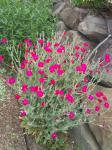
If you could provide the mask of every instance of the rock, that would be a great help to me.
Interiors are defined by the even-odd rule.
[[[28,150],[43,150],[43,148],[39,146],[39,145],[35,143],[35,139],[29,136],[26,136],[26,138]]]
[[[70,132],[72,137],[74,140],[76,142],[80,145],[81,149],[82,150],[112,150],[112,122],[111,118],[112,112],[111,107],[112,109],[112,97],[111,92],[112,94],[112,89],[102,88],[104,87],[98,86],[97,86],[94,91],[103,91],[107,97],[110,104],[110,109],[108,111],[104,111],[96,117],[95,121],[91,122],[92,123],[82,125],[78,127],[73,128]]]
[[[59,17],[65,24],[68,28],[75,30],[76,30],[80,21],[82,21],[82,20],[84,17],[88,12],[88,11],[81,9],[81,12],[80,9],[76,8],[75,8],[68,7],[64,9],[60,12]]]
[[[92,135],[93,133],[97,141],[101,148],[101,150],[112,150],[112,119],[111,121],[112,112],[111,107],[112,109],[112,89],[103,88],[103,87],[98,86],[97,85],[96,90],[100,90],[104,92],[107,97],[109,102],[110,102],[110,109],[108,111],[104,112],[97,117],[95,122],[92,123],[94,124],[89,124],[89,127],[92,133]]]
[[[62,32],[67,30],[67,28],[64,23],[65,22],[59,21],[56,26],[56,32]]]
[[[80,32],[86,36],[90,39],[92,40],[101,41],[108,35],[107,26],[105,20],[101,17],[94,16],[92,15],[88,15],[88,16],[84,18],[84,19],[80,24],[79,22],[78,31]]]
[[[69,7],[71,4],[71,0],[63,0]]]
[[[56,36],[58,41],[60,36],[61,37],[63,33],[67,30],[67,28],[64,23],[63,21],[59,21],[56,26]]]
[[[79,13],[80,14],[79,18],[80,16],[80,20],[84,19],[84,18],[88,13],[88,12],[91,10],[82,8],[76,7],[74,8],[75,12]]]
[[[53,15],[55,16],[59,14],[64,8],[65,6],[65,2],[58,2],[60,3],[55,3],[53,7]]]
[[[87,125],[85,124],[83,125],[82,125],[78,127],[73,128],[71,131],[72,137],[74,138],[74,142],[75,140],[78,144],[79,145],[80,145],[81,150],[101,150],[94,137],[91,133],[90,130],[89,130]]]

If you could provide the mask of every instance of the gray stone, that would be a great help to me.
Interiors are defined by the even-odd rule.
[[[68,8],[63,9],[61,13],[59,14],[59,18],[63,21],[68,28],[75,30],[77,29],[79,22],[81,22],[84,17],[87,13],[86,9],[85,12],[82,8],[80,12],[80,9],[76,8],[74,8],[68,7]]]
[[[71,4],[71,0],[63,0],[69,7]]]
[[[64,8],[65,6],[65,2],[58,2],[60,3],[56,3],[53,7],[53,14],[54,16],[59,14]]]
[[[88,14],[89,10],[89,9],[80,8],[78,7],[74,7],[75,12],[79,13],[80,15],[79,14],[80,20],[84,19],[84,17]]]
[[[107,111],[103,112],[98,116],[97,117],[95,121],[93,123],[89,124],[89,128],[96,139],[98,144],[100,145],[101,149],[102,150],[112,150],[112,119],[111,121],[112,112],[111,107],[112,109],[112,89],[106,88],[100,87],[102,86],[97,86],[94,92],[100,90],[98,91],[103,91],[107,97],[108,100],[110,105],[110,109]]]
[[[77,142],[80,146],[81,150],[101,150],[99,146],[94,138],[94,136],[93,136],[88,128],[89,127],[85,124],[86,125],[82,125],[78,127],[73,128],[71,131],[72,137],[76,140],[74,141],[78,141]]]
[[[62,32],[67,30],[67,28],[64,23],[65,22],[59,21],[56,26],[56,32]]]
[[[37,144],[35,143],[35,139],[32,137],[28,136],[26,137],[28,150],[43,150],[43,148]]]
[[[80,23],[78,27],[78,31],[79,31],[90,39],[93,40],[102,41],[107,35],[108,34],[107,27],[105,20],[101,17],[94,16],[92,15],[87,15],[89,16],[85,17],[85,19]]]

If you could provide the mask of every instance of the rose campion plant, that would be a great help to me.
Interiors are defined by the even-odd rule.
[[[98,114],[108,110],[110,106],[109,102],[106,96],[102,91],[98,91],[94,92],[97,83],[93,83],[92,79],[97,78],[99,82],[103,77],[102,71],[108,63],[110,63],[111,54],[105,54],[103,61],[99,58],[97,62],[93,60],[90,62],[90,50],[87,50],[89,45],[87,42],[81,44],[83,45],[75,45],[75,41],[70,43],[66,39],[64,42],[60,42],[59,38],[55,37],[51,38],[49,41],[45,41],[44,37],[42,37],[37,40],[36,44],[32,44],[30,40],[25,40],[25,48],[26,46],[25,55],[25,59],[20,62],[20,60],[14,62],[18,73],[16,78],[12,77],[8,78],[8,82],[12,88],[14,88],[16,92],[15,97],[20,104],[20,113],[21,123],[28,133],[33,135],[38,143],[44,144],[44,145],[47,150],[47,145],[50,144],[52,145],[58,143],[58,147],[61,140],[67,137],[67,131],[75,126],[79,125],[86,122],[92,121],[96,116]],[[18,49],[16,49],[11,52],[16,51],[18,54],[16,59],[14,59],[16,56],[11,54],[14,58],[12,60],[17,60],[19,53]],[[91,74],[92,78],[90,81],[88,78],[88,74]],[[95,53],[94,49],[91,53]],[[64,134],[66,136],[61,136]]]

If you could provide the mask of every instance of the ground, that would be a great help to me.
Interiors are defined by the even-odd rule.
[[[0,101],[0,150],[27,150],[26,147],[26,145],[23,133],[23,129],[21,128],[20,127],[20,122],[18,118],[19,111],[18,107],[18,103],[17,102],[12,95],[11,91],[7,90],[7,94],[6,99],[3,100],[5,101]]]

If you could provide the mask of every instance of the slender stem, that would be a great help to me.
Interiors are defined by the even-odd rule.
[[[88,58],[87,61],[88,62],[91,56],[95,53],[95,55],[96,55],[98,48],[102,45],[111,37],[112,37],[112,35],[110,34],[101,42],[100,42],[97,46],[92,52]]]

